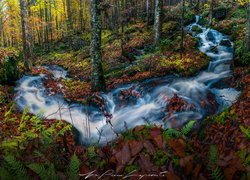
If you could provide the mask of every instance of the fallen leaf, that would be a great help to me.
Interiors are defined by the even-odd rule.
[[[150,160],[150,156],[148,155],[146,155],[142,153],[140,153],[140,159],[139,161],[142,169],[148,172],[157,171],[158,169]]]
[[[152,155],[155,153],[155,149],[153,145],[150,141],[149,142],[148,140],[143,143],[143,144],[148,153]]]
[[[115,159],[116,157],[117,163],[116,172],[120,172],[120,170],[122,170],[125,166],[131,159],[131,154],[128,143],[125,143],[120,151],[118,151],[115,155]]]
[[[180,157],[184,157],[185,155],[185,149],[186,145],[184,141],[183,140],[179,138],[180,139],[173,139],[168,141],[169,146],[174,150],[175,154],[179,156]]]
[[[180,179],[175,173],[171,172],[167,172],[166,174],[167,180],[180,180]]]
[[[199,164],[197,164],[192,173],[193,177],[197,178],[201,170],[202,166]]]
[[[152,129],[151,129],[150,133],[151,139],[152,139],[154,144],[159,148],[162,149],[163,147],[163,139],[161,130],[158,128],[154,128]]]
[[[227,180],[232,180],[234,176],[235,172],[236,174],[237,169],[230,167],[225,169],[224,170],[224,174]]]
[[[144,146],[143,147],[143,142],[142,141],[138,141],[132,140],[134,141],[129,141],[130,151],[131,149],[131,155],[134,156],[138,154],[142,150]]]

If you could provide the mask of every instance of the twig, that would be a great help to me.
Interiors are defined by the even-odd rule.
[[[103,131],[103,129],[101,129],[101,131],[96,127],[97,130],[99,135],[98,142],[99,145],[101,138]]]
[[[62,108],[64,104],[62,103],[60,107],[59,105],[59,109],[53,113],[49,114],[49,115],[44,117],[44,119],[49,119],[47,118],[58,113],[61,108],[62,110]]]

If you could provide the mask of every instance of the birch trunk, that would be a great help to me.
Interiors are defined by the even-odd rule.
[[[20,0],[21,19],[22,33],[22,40],[23,50],[23,54],[24,64],[26,71],[30,71],[31,64],[29,59],[31,55],[30,52],[30,46],[28,40],[28,31],[27,14],[27,4],[26,0]]]
[[[92,90],[95,91],[105,91],[105,82],[103,73],[102,62],[101,42],[101,20],[100,5],[100,1],[98,0],[91,0],[91,47],[91,51],[92,71]]]
[[[154,26],[154,41],[156,45],[159,41],[161,37],[162,27],[162,7],[163,1],[161,0],[155,0],[155,11]]]

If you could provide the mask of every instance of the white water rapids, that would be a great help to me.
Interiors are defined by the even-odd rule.
[[[91,106],[85,106],[81,104],[67,102],[61,95],[50,95],[44,86],[43,81],[46,76],[42,74],[38,76],[25,76],[17,82],[15,100],[18,107],[22,110],[27,107],[30,109],[30,113],[43,115],[47,119],[53,119],[64,120],[72,124],[79,131],[79,139],[82,144],[92,144],[98,141],[102,146],[115,139],[119,133],[138,125],[149,124],[161,125],[165,128],[172,127],[179,127],[191,120],[200,120],[210,114],[210,110],[214,108],[213,113],[217,113],[230,106],[235,102],[240,93],[226,84],[222,81],[232,76],[231,65],[233,57],[233,45],[228,37],[215,30],[202,27],[198,24],[199,18],[197,15],[196,22],[188,26],[189,31],[199,39],[199,50],[211,58],[210,64],[207,70],[201,72],[194,77],[184,78],[173,76],[169,76],[151,79],[140,83],[124,85],[110,92],[101,94],[106,104],[106,108],[112,116],[111,122],[113,127],[106,123],[106,119],[102,112],[97,107]],[[193,104],[194,108],[167,115],[165,110],[168,105],[166,98],[169,99],[176,94],[190,104]],[[141,96],[137,98],[132,97],[126,100],[121,100],[119,97],[122,90],[129,88],[133,86],[136,88],[132,91],[140,92]],[[55,66],[46,66],[47,70],[51,71],[55,78],[66,78],[67,72],[62,68]],[[201,102],[208,102],[208,95],[217,101],[216,105],[207,103],[205,107]],[[203,31],[200,33],[192,32],[192,26],[196,26]],[[164,121],[161,119],[168,117]]]

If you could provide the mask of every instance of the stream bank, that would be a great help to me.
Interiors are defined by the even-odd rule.
[[[231,64],[233,57],[233,46],[228,37],[215,30],[203,27],[199,23],[200,17],[196,16],[196,22],[187,27],[199,41],[199,50],[212,59],[207,70],[202,71],[195,76],[188,78],[172,76],[168,76],[150,79],[139,83],[123,85],[106,93],[100,94],[103,103],[101,107],[90,106],[86,106],[76,103],[69,103],[60,95],[49,95],[43,84],[43,79],[48,78],[43,74],[36,76],[26,76],[19,80],[16,88],[17,94],[15,101],[20,109],[24,109],[26,107],[30,107],[30,113],[37,114],[42,110],[44,119],[58,119],[65,120],[73,125],[79,131],[80,137],[79,141],[84,144],[90,144],[97,143],[104,145],[113,140],[122,132],[140,125],[149,124],[161,125],[165,128],[178,128],[192,120],[200,121],[206,116],[220,112],[234,103],[240,93],[226,84],[222,87],[215,86],[224,80],[232,77]],[[43,67],[51,73],[54,79],[65,79],[67,74],[65,70],[56,66]],[[184,100],[185,102],[182,108],[178,108],[171,112],[166,111],[171,101],[176,95]],[[128,99],[121,98],[121,94],[131,89],[132,96]],[[192,31],[194,26],[201,28],[200,34],[195,31]],[[224,41],[230,42],[225,45]]]

